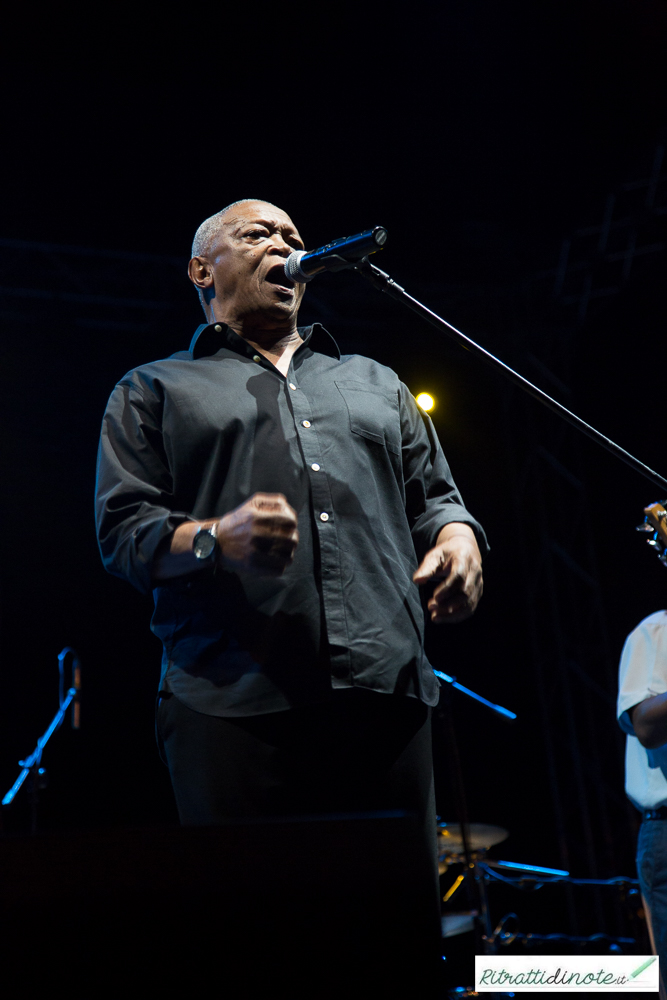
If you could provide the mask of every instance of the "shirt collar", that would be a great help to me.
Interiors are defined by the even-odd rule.
[[[194,360],[215,355],[223,346],[237,353],[250,357],[256,353],[254,348],[226,325],[217,324],[201,324],[196,330],[189,347],[190,356]],[[327,355],[340,361],[340,351],[336,342],[332,336],[320,323],[316,322],[309,326],[297,328],[304,343],[298,349],[296,354],[308,347],[311,351]]]

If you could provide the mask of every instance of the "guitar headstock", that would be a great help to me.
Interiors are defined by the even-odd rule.
[[[661,563],[667,567],[667,500],[652,503],[644,509],[645,521],[635,529],[650,535],[647,542],[656,552]]]

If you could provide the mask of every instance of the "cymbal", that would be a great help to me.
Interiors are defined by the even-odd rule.
[[[468,835],[469,849],[474,852],[487,849],[505,840],[509,835],[509,831],[498,826],[476,823],[469,823],[468,828]],[[463,844],[460,825],[456,823],[449,823],[439,822],[437,826],[438,840],[438,852],[439,856],[447,854],[459,854],[463,852]]]

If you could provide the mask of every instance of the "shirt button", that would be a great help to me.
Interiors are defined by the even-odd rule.
[[[222,332],[222,327],[220,324],[216,324],[214,328],[215,332],[220,333]]]
[[[297,386],[290,382],[289,384],[289,388],[292,390],[296,390]]]
[[[320,471],[320,465],[317,463],[312,463],[311,465],[311,469],[314,471]]]
[[[252,360],[256,362],[261,362],[261,358],[258,354],[254,355]]]
[[[324,521],[328,521],[329,517],[328,513],[324,512],[323,512],[318,516],[320,516],[320,520]]]
[[[311,422],[307,420],[303,420],[305,421],[302,421],[302,425],[307,428],[308,428],[311,426]]]

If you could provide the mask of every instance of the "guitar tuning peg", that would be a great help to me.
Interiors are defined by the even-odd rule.
[[[639,532],[650,533],[654,531],[653,527],[646,521],[641,524],[637,526],[635,530]]]
[[[659,548],[660,544],[655,537],[654,538],[648,539],[647,540],[647,544],[652,547],[655,548]]]

